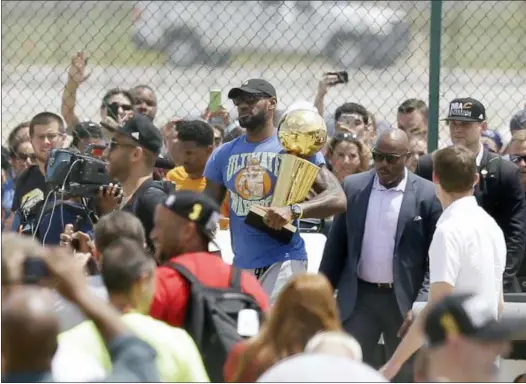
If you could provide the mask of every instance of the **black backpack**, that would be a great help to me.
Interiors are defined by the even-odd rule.
[[[206,287],[183,265],[175,263],[169,265],[178,272],[190,283],[191,291],[184,322],[184,329],[191,335],[201,354],[205,367],[212,382],[224,382],[223,373],[223,368],[228,355],[234,346],[245,338],[239,335],[237,328],[238,314],[242,309],[254,309],[258,314],[260,325],[263,320],[264,313],[252,296],[243,293],[241,289],[241,271],[233,266],[230,287],[225,289]]]

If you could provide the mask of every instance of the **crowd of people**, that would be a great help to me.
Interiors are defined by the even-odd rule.
[[[495,381],[499,359],[509,353],[511,341],[526,335],[526,319],[505,317],[504,294],[526,292],[526,106],[510,119],[511,141],[505,144],[498,133],[487,128],[490,119],[482,102],[470,97],[452,99],[446,118],[451,144],[429,155],[427,150],[428,110],[425,102],[415,98],[401,102],[394,126],[379,120],[372,110],[354,101],[337,107],[325,147],[306,160],[320,168],[307,200],[281,207],[271,205],[284,151],[277,134],[283,117],[300,108],[325,116],[324,97],[337,83],[331,74],[324,75],[312,103],[302,102],[279,107],[279,90],[264,79],[251,79],[229,90],[227,97],[238,110],[235,118],[221,105],[210,106],[199,117],[176,117],[157,126],[157,95],[149,85],[107,90],[101,101],[100,116],[83,121],[76,109],[77,91],[86,78],[84,53],[73,56],[63,95],[61,112],[42,111],[11,129],[2,149],[2,380],[16,382],[82,381],[183,382],[285,382],[312,381],[333,382]],[[110,182],[88,198],[59,190],[46,179],[51,153],[58,148],[104,161]],[[307,273],[308,254],[302,234],[303,223],[315,221],[327,238],[318,274]],[[278,232],[291,223],[300,229],[285,243],[245,222],[251,207],[263,208],[265,225]],[[232,264],[225,262],[216,239],[219,230],[229,232],[234,256]],[[413,309],[416,302],[428,303],[418,316]]]

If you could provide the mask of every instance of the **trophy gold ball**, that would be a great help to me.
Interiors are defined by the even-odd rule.
[[[324,119],[318,112],[311,109],[297,109],[286,113],[279,124],[278,131],[278,137],[281,145],[287,153],[302,157],[309,157],[315,154],[325,145],[327,138],[327,128]]]

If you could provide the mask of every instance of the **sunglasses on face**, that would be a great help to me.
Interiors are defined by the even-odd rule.
[[[407,154],[392,154],[384,153],[375,149],[373,149],[372,154],[373,160],[376,162],[381,162],[385,161],[390,164],[394,164],[400,160],[400,159],[406,155]]]
[[[355,133],[344,132],[340,132],[334,135],[334,139],[338,141],[354,141],[358,140],[358,135],[354,134]]]
[[[525,162],[526,164],[526,155],[521,156],[519,155],[510,155],[510,159],[513,163],[517,163],[516,164],[521,162],[521,160]]]
[[[107,104],[107,108],[113,110],[117,110],[122,107],[123,111],[130,111],[134,108],[131,105],[118,103],[119,102],[112,102],[114,103]]]
[[[364,120],[359,116],[357,115],[343,115],[336,121],[339,123],[344,125],[353,126],[357,126],[365,124]]]
[[[108,148],[110,152],[117,148],[117,147],[130,148],[135,148],[138,146],[130,143],[120,143],[115,140],[111,140],[109,143]]]
[[[243,103],[251,104],[255,104],[256,103],[263,99],[267,99],[271,97],[265,94],[248,94],[232,99],[234,106],[238,106]]]
[[[31,161],[35,161],[36,157],[37,156],[33,153],[25,154],[27,153],[19,153],[15,156],[20,160],[24,162],[28,160],[28,159]]]

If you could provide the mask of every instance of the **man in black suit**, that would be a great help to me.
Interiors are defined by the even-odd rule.
[[[407,135],[398,129],[381,132],[373,150],[374,170],[349,176],[345,179],[343,187],[347,197],[347,212],[336,216],[329,234],[319,272],[324,273],[338,292],[337,298],[343,327],[357,339],[362,347],[365,362],[374,366],[374,356],[381,333],[389,358],[395,350],[411,318],[411,309],[415,301],[426,301],[429,277],[428,252],[438,218],[442,210],[436,197],[434,184],[417,176],[406,169],[405,164],[410,152]],[[408,381],[411,377],[406,368],[399,380]]]
[[[475,187],[474,193],[478,203],[497,223],[504,233],[507,247],[507,258],[503,281],[504,293],[522,292],[516,276],[524,257],[526,242],[526,205],[524,188],[521,182],[520,172],[518,167],[510,161],[505,160],[497,154],[491,152],[481,144],[481,133],[487,129],[485,108],[481,102],[472,98],[459,98],[451,101],[448,116],[445,120],[449,126],[451,139],[454,145],[461,144],[477,154],[476,160],[479,174],[479,182]],[[433,165],[431,155],[420,157],[415,173],[428,180],[432,180]]]

